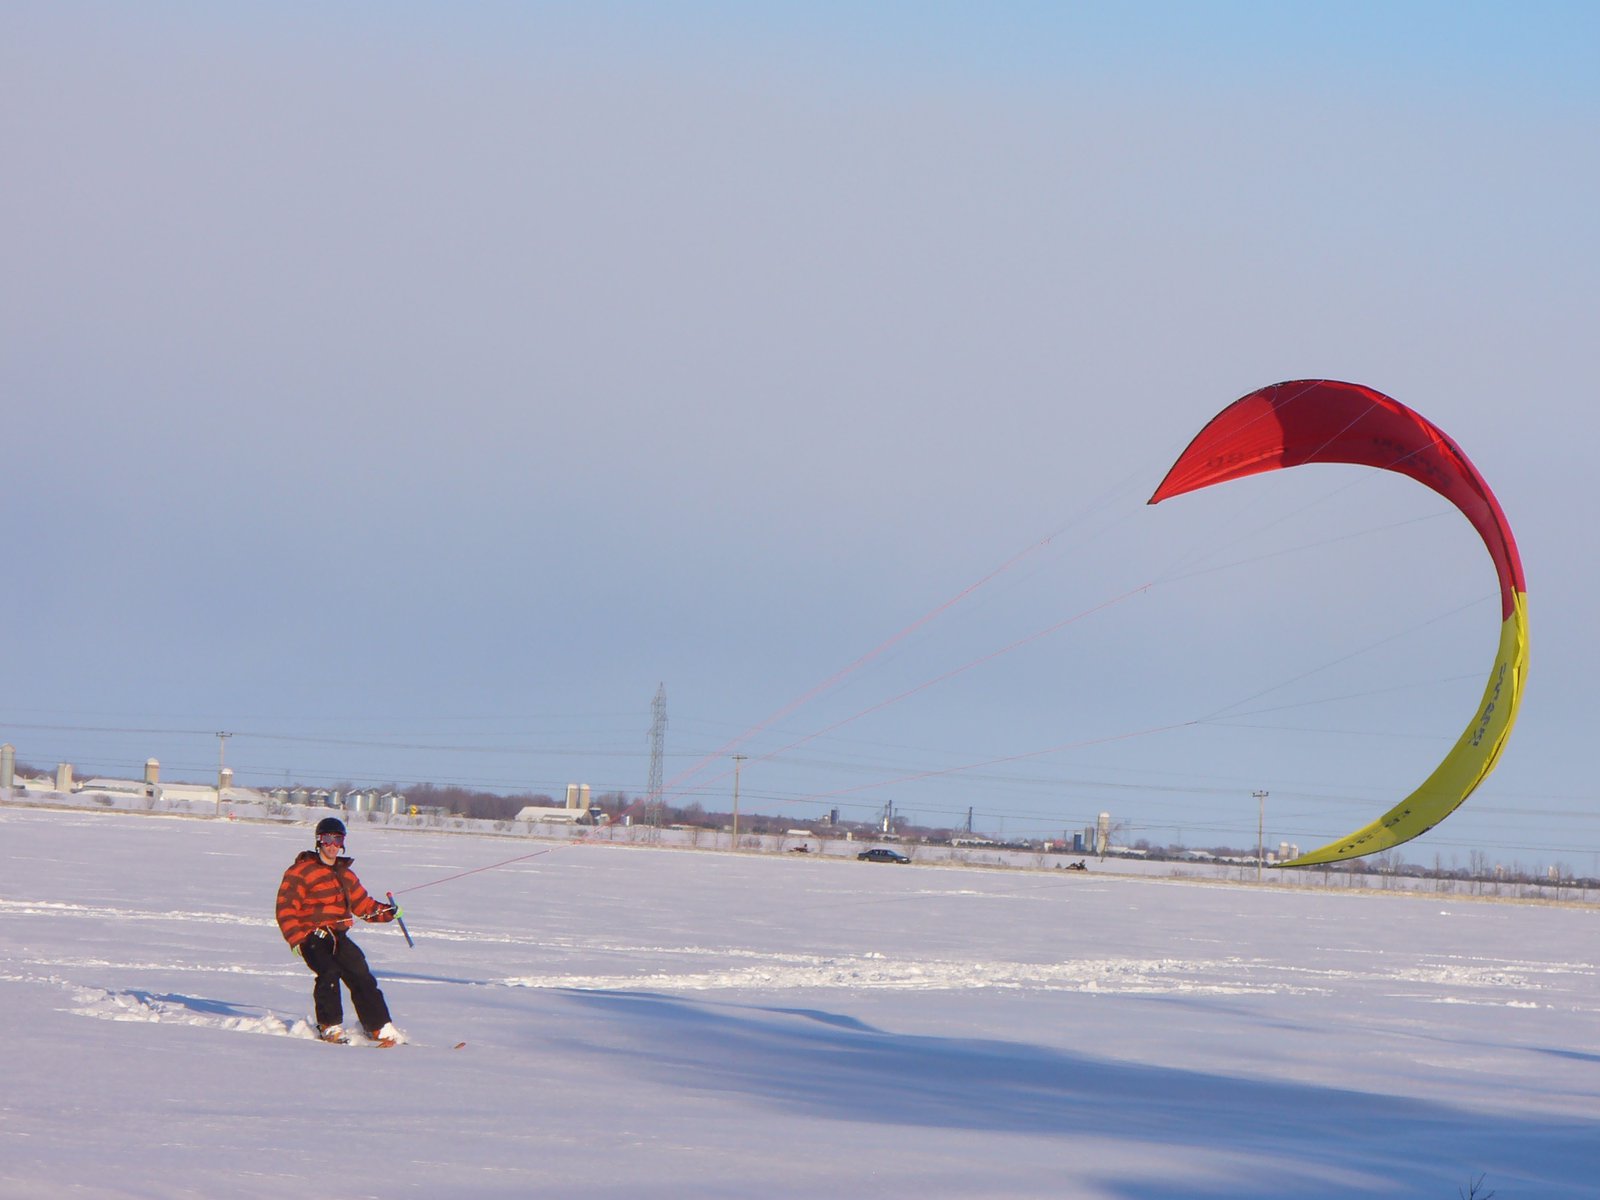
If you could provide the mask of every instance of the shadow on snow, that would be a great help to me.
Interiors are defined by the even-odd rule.
[[[1566,1120],[1511,1117],[1383,1093],[1123,1062],[1017,1042],[894,1034],[824,1010],[716,1003],[645,992],[565,990],[564,1001],[609,1019],[608,1031],[624,1030],[627,1044],[592,1045],[595,1052],[623,1054],[670,1086],[744,1095],[807,1116],[854,1122],[1041,1136],[1056,1134],[1230,1152],[1257,1163],[1247,1179],[1234,1179],[1212,1191],[1186,1184],[1186,1196],[1265,1197],[1320,1192],[1334,1173],[1362,1172],[1368,1195],[1449,1195],[1480,1174],[1505,1197],[1516,1187],[1571,1189],[1592,1186],[1600,1151],[1600,1118]],[[1116,1185],[1129,1200],[1171,1196],[1171,1180],[1158,1186],[1126,1180]]]
[[[177,1007],[198,1014],[231,1018],[252,1019],[260,1017],[265,1010],[257,1006],[237,1004],[221,1000],[176,993],[156,993],[143,989],[127,989],[122,991],[110,994],[114,996],[126,996],[145,1008]]]

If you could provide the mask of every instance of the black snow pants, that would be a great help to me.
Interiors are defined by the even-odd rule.
[[[362,1028],[369,1032],[377,1031],[391,1019],[385,1000],[361,950],[348,934],[319,930],[302,943],[302,956],[306,964],[316,975],[313,993],[316,1020],[319,1026],[342,1025],[343,1010],[340,986],[342,981],[348,988]]]

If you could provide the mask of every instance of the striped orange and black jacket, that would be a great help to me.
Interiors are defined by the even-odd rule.
[[[277,894],[276,917],[284,938],[292,946],[297,946],[319,928],[341,931],[349,930],[353,917],[376,922],[393,920],[393,909],[372,898],[350,867],[351,857],[339,857],[331,868],[323,863],[315,850],[301,851],[284,875]]]

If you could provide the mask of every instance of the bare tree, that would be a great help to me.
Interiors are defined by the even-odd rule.
[[[1394,887],[1394,878],[1398,873],[1402,860],[1398,852],[1393,849],[1389,849],[1376,856],[1374,860],[1378,871],[1384,880],[1383,887],[1388,888]]]
[[[1473,885],[1473,894],[1481,894],[1490,873],[1488,854],[1484,851],[1475,849],[1469,853],[1469,870]]]

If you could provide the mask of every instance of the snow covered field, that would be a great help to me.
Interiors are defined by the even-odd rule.
[[[7,1032],[0,1084],[0,1197],[793,1197],[1460,1197],[1477,1181],[1498,1199],[1600,1196],[1600,911],[1453,897],[1268,888],[1087,873],[1005,872],[576,844],[430,888],[418,886],[540,848],[485,837],[354,827],[349,850],[370,890],[400,892],[416,949],[391,925],[358,935],[413,1046],[386,1052],[316,1044],[306,1027],[311,976],[280,940],[270,910],[281,869],[311,840],[308,829],[241,822],[0,807],[0,1009]]]

